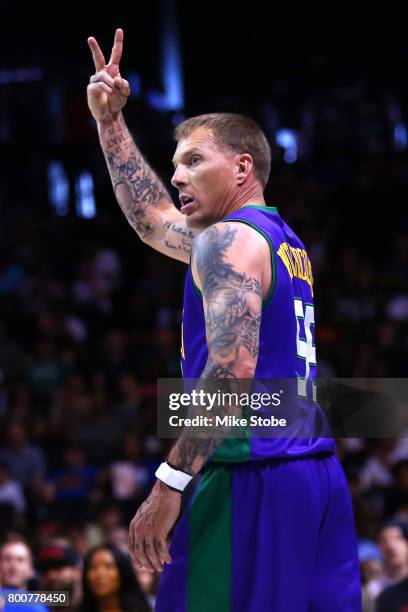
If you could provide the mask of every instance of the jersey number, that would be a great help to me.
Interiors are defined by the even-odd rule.
[[[294,298],[294,304],[297,327],[297,335],[296,339],[297,347],[297,357],[305,361],[305,373],[304,377],[297,374],[298,386],[298,396],[307,399],[307,385],[310,374],[310,365],[316,365],[316,347],[313,340],[312,325],[314,334],[314,308],[312,304],[305,303],[305,308],[302,300],[298,298]],[[313,401],[316,401],[316,386],[313,380],[312,385]]]

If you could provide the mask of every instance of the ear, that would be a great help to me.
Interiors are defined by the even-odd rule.
[[[237,181],[238,185],[242,185],[247,179],[251,172],[253,168],[253,157],[249,154],[245,153],[239,155],[237,161]]]

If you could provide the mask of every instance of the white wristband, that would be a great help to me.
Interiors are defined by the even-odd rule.
[[[194,477],[180,470],[172,468],[167,462],[163,462],[158,468],[155,473],[155,476],[170,487],[174,488],[181,492],[185,489],[188,484]]]

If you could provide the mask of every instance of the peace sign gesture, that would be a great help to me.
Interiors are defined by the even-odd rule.
[[[91,112],[97,122],[112,118],[123,108],[130,93],[129,83],[120,76],[119,63],[121,58],[123,47],[123,29],[117,29],[115,33],[114,43],[108,65],[106,64],[104,56],[95,38],[91,37],[88,38],[88,43],[91,50],[95,66],[96,73],[90,77],[90,82],[87,88],[87,95],[88,105]]]

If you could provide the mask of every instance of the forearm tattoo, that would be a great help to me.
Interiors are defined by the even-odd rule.
[[[242,375],[241,360],[251,364],[255,370],[259,347],[259,334],[262,306],[262,288],[258,279],[250,277],[236,269],[234,265],[228,261],[226,256],[235,239],[237,230],[226,225],[220,229],[216,226],[208,228],[195,242],[193,254],[202,286],[206,322],[208,358],[197,388],[215,392],[218,388],[230,392],[249,392],[251,384],[249,380],[239,380]],[[226,425],[213,431],[207,427],[184,430],[174,449],[173,460],[181,469],[194,474],[212,454],[228,434],[231,428]],[[227,405],[216,407],[219,416],[229,415],[241,416],[241,407]]]
[[[135,144],[122,116],[120,114],[116,121],[109,125],[100,135],[101,144],[106,160],[116,198],[131,226],[137,231],[141,238],[145,239],[155,231],[154,225],[149,218],[149,207],[155,206],[159,201],[165,199],[171,202],[171,198],[163,184],[144,159],[141,153]]]
[[[127,127],[122,114],[120,114],[115,121],[100,129],[100,140],[110,174],[113,187],[116,197],[129,223],[136,231],[140,237],[162,252],[176,259],[189,263],[193,240],[199,231],[187,229],[185,219],[176,223],[169,219],[173,218],[175,209],[170,196],[164,185],[147,163],[135,143]]]
[[[189,258],[191,251],[193,241],[197,234],[197,230],[192,230],[183,225],[171,222],[172,221],[164,221],[163,228],[166,233],[166,237],[164,241],[165,246],[169,249],[177,251],[184,254]]]

